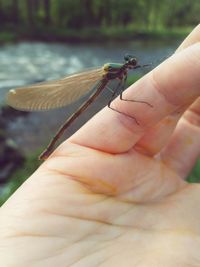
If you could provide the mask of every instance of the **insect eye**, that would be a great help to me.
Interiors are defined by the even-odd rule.
[[[124,57],[125,62],[126,61],[130,61],[133,57],[132,55],[126,54]]]
[[[137,59],[136,58],[132,58],[130,61],[130,63],[134,66],[138,65],[137,64]]]
[[[127,54],[124,56],[124,61],[125,59],[126,63],[128,63],[133,66],[136,66],[137,64],[137,60],[134,56]]]

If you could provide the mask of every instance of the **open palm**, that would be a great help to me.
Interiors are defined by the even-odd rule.
[[[200,45],[196,43],[200,34],[200,27],[197,27],[183,43],[178,50],[176,54],[132,86],[124,93],[125,99],[144,100],[152,104],[153,108],[148,105],[123,101],[116,99],[112,104],[117,109],[129,115],[136,117],[140,124],[138,126],[133,119],[106,108],[99,113],[74,135],[60,146],[1,208],[0,215],[0,261],[4,267],[33,267],[55,266],[62,267],[70,266],[77,267],[123,267],[200,266],[200,214],[197,206],[200,201],[200,185],[186,183],[184,179],[191,169],[199,155],[200,139],[200,102],[198,98],[200,94]]]

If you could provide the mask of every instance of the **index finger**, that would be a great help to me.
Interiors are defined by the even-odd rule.
[[[119,113],[112,110],[107,107],[97,114],[67,141],[81,145],[111,153],[122,153],[130,150],[139,139],[144,135],[146,130],[156,124],[166,116],[185,105],[190,105],[200,94],[200,45],[199,43],[185,49],[179,53],[174,55],[148,74],[127,89],[124,93],[124,98],[131,100],[145,101],[153,105],[153,109],[144,103],[138,103],[122,101],[118,98],[113,101],[112,106],[116,109],[128,115],[128,116]],[[129,116],[136,118],[140,125],[137,125],[134,119]],[[60,153],[63,147],[62,145],[56,152]]]

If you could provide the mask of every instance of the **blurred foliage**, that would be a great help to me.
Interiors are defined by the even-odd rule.
[[[163,29],[170,31],[174,28],[182,28],[186,29],[188,26],[192,27],[199,23],[200,4],[199,0],[135,0],[46,0],[0,0],[0,31],[12,31],[20,37],[27,36],[34,38],[39,37],[47,38],[72,36],[70,34],[77,36],[84,33],[82,31],[87,28],[92,30],[86,32],[95,39],[100,35],[105,32],[110,36],[117,29],[122,31],[122,35],[129,28],[131,36],[134,33],[140,34],[156,32],[163,33]],[[94,36],[92,29],[97,29]],[[7,37],[0,35],[0,38]]]
[[[191,173],[188,177],[188,179],[187,177],[188,182],[195,183],[199,183],[200,181],[200,159],[199,159],[196,164]]]
[[[28,156],[27,157],[23,166],[14,173],[10,178],[8,183],[4,186],[3,190],[0,195],[0,206],[10,197],[25,180],[38,168],[41,163],[38,159],[39,152],[38,151]]]

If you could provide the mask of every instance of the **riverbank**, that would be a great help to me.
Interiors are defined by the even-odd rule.
[[[192,28],[192,27],[165,29],[163,28],[155,30],[149,30],[142,28],[137,28],[130,26],[125,27],[113,27],[89,28],[85,28],[81,30],[75,30],[63,28],[45,27],[36,27],[31,29],[26,27],[14,28],[8,28],[0,29],[0,45],[8,42],[29,41],[61,42],[75,43],[82,42],[99,42],[120,41],[143,40],[167,40],[172,38],[175,39],[179,39],[183,38],[188,35]]]

